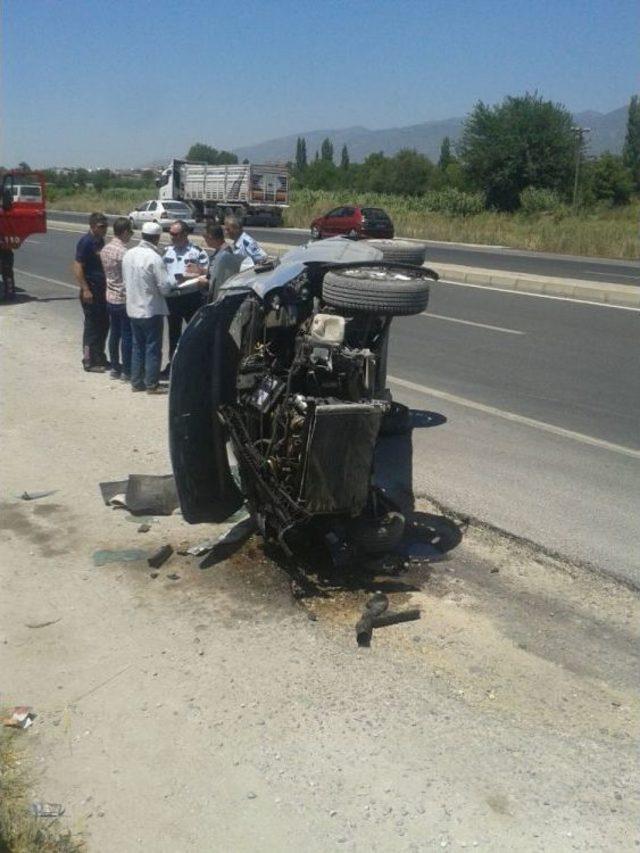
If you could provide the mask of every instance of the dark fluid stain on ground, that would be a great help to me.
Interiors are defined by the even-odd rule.
[[[38,503],[33,506],[33,510],[34,515],[46,517],[63,512],[65,508],[62,505],[54,503],[46,504],[42,504]]]
[[[36,514],[42,517],[52,515],[60,509],[59,505],[46,505],[26,506],[9,503],[0,503],[0,531],[9,531],[35,545],[39,546],[41,555],[47,558],[64,555],[68,553],[67,549],[61,548],[57,539],[58,531],[54,529],[48,529],[41,527],[35,517]]]

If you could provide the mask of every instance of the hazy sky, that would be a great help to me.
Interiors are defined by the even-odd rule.
[[[137,166],[169,154],[183,154],[194,140],[227,149],[301,131],[358,125],[381,128],[465,115],[478,99],[493,104],[505,96],[534,90],[576,112],[591,109],[605,112],[627,104],[632,93],[640,91],[640,3],[636,0],[335,0],[269,0],[228,3],[212,0],[2,0],[2,130],[0,164],[11,166],[24,159],[31,165]]]

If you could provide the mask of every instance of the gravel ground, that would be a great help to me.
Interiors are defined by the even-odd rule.
[[[197,542],[215,532],[212,527],[189,527],[178,514],[152,521],[148,533],[137,533],[139,521],[102,504],[97,482],[137,473],[167,474],[166,399],[136,395],[105,376],[81,373],[79,359],[80,311],[72,299],[0,305],[2,408],[0,699],[5,705],[31,704],[39,716],[24,736],[34,768],[34,797],[65,804],[67,825],[86,836],[90,851],[275,851],[484,849],[494,851],[632,850],[637,845],[638,798],[634,744],[637,733],[637,596],[621,586],[535,554],[532,550],[481,530],[463,530],[462,542],[439,560],[416,562],[402,580],[410,589],[391,594],[392,607],[420,606],[422,620],[376,631],[371,649],[358,649],[353,627],[367,593],[362,582],[293,600],[289,576],[252,539],[228,561],[201,571],[196,559],[174,554],[153,579],[144,560],[93,565],[95,551],[137,548],[149,553],[165,543]],[[54,495],[23,502],[22,491],[53,489]],[[424,502],[417,510],[438,515]]]

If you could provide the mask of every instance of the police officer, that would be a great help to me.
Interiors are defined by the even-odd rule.
[[[169,233],[172,244],[164,253],[163,260],[171,283],[176,284],[193,277],[206,276],[209,266],[209,257],[205,251],[189,241],[189,228],[183,220],[178,220],[170,226]],[[181,335],[183,322],[188,323],[203,303],[203,296],[200,292],[171,296],[168,300],[169,314],[168,318],[169,340],[169,364],[161,374],[161,378],[168,378],[171,361]],[[206,277],[201,287],[207,288]]]
[[[242,257],[242,262],[241,269],[258,264],[262,263],[268,258],[267,254],[260,246],[257,241],[244,231],[238,219],[234,216],[227,216],[224,221],[224,228],[226,236],[231,242],[231,246],[233,254]]]

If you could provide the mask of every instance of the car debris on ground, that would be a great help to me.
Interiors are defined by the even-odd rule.
[[[16,706],[10,709],[10,715],[2,719],[2,725],[9,728],[24,729],[29,728],[32,724],[37,715],[35,714],[30,706]]]
[[[35,500],[50,496],[56,493],[58,491],[54,489],[55,490],[37,491],[31,491],[33,492],[24,491],[20,497],[21,500],[28,501]]]
[[[65,810],[62,804],[37,801],[30,804],[30,810],[33,815],[37,817],[50,818],[56,818],[61,816],[64,814]]]
[[[138,475],[132,474],[125,480],[100,482],[99,485],[104,503],[108,506],[127,509],[133,515],[171,515],[178,506],[178,499],[173,475]]]
[[[156,569],[161,567],[169,558],[173,553],[173,547],[169,544],[165,544],[150,556],[147,560],[149,567]]]
[[[374,628],[382,627],[420,619],[421,611],[416,608],[403,611],[388,613],[389,602],[387,596],[382,593],[376,593],[366,602],[363,614],[356,625],[356,635],[358,646],[365,647],[370,646]]]

